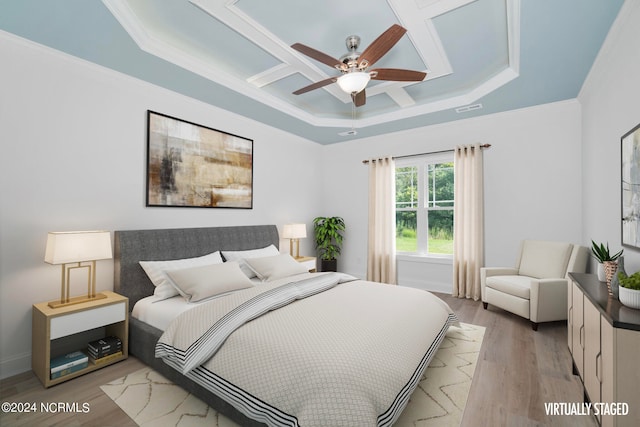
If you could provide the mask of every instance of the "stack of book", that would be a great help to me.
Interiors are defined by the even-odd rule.
[[[55,379],[67,375],[85,368],[88,366],[88,358],[86,354],[81,351],[76,351],[51,359],[50,364],[50,375],[51,379]]]
[[[114,336],[111,336],[88,343],[88,351],[91,362],[95,364],[101,364],[112,360],[122,355],[122,343],[120,339]]]

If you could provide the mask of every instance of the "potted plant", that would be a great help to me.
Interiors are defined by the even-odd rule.
[[[339,217],[316,217],[313,221],[314,226],[315,246],[318,251],[321,262],[321,267],[320,271],[337,271],[337,257],[341,252],[341,246],[343,241],[343,237],[342,233],[345,229],[345,224],[343,218]]]
[[[620,283],[619,292],[619,300],[624,305],[636,309],[640,309],[640,272],[637,272],[628,277],[624,272],[618,272],[618,278]]]
[[[617,266],[616,260],[622,255],[624,250],[622,250],[611,256],[608,244],[605,245],[601,243],[597,244],[592,239],[592,252],[594,257],[598,262],[598,279],[601,281],[606,281],[610,283],[612,277],[616,270]]]

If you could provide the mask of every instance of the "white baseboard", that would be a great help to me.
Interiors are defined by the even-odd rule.
[[[0,361],[0,379],[3,379],[31,370],[31,353],[24,353],[17,355],[13,356]]]

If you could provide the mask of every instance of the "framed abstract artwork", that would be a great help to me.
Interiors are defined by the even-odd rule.
[[[640,124],[621,137],[621,192],[622,234],[622,245],[627,247],[640,248]]]
[[[147,183],[146,206],[224,208],[252,209],[253,197],[253,140],[217,130],[148,110],[147,149]]]

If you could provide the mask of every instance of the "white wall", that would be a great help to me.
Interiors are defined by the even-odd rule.
[[[611,250],[617,252],[621,247],[621,192],[620,181],[621,137],[640,123],[640,2],[629,0],[624,4],[583,87],[578,99],[582,105],[583,165],[584,174],[583,187],[583,202],[584,222],[582,239],[585,244],[590,244],[591,240],[609,243]],[[628,274],[640,270],[640,250],[625,247],[625,267]]]
[[[449,123],[328,146],[323,152],[325,168],[323,194],[325,214],[343,216],[347,227],[344,256],[338,261],[343,271],[362,277],[366,276],[367,204],[367,168],[361,160],[382,155],[402,155],[451,149],[458,145],[488,142],[492,147],[484,151],[485,225],[485,265],[500,266],[513,266],[521,239],[529,238],[579,242],[581,238],[581,188],[580,105],[573,100]],[[398,264],[398,283],[433,290],[451,291],[452,276],[450,263],[415,260],[411,261],[401,260]]]
[[[0,32],[0,55],[2,62],[0,84],[0,125],[2,153],[0,157],[0,377],[30,369],[31,333],[31,307],[33,303],[59,298],[60,267],[43,263],[46,232],[88,229],[127,229],[211,226],[299,222],[310,223],[322,206],[312,190],[317,174],[320,145],[163,89],[33,44]],[[254,139],[254,208],[249,210],[162,208],[145,208],[146,114],[148,109]],[[98,289],[113,289],[113,261],[98,261]],[[301,253],[312,253],[312,238],[301,241]],[[288,250],[288,244],[283,241],[282,250]]]

